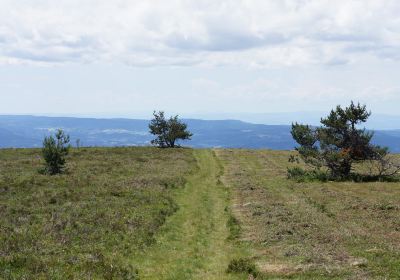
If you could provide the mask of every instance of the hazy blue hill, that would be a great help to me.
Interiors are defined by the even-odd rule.
[[[79,138],[83,145],[94,146],[134,145],[144,145],[149,141],[150,137],[147,133],[147,121],[143,120],[117,119],[72,118],[62,117],[45,117],[23,116],[0,116],[0,128],[4,128],[18,136],[31,139],[31,144],[28,146],[40,146],[44,136],[48,135],[53,132],[58,128],[62,128],[70,134],[72,142]],[[25,143],[19,143],[16,145],[11,145],[5,140],[0,139],[0,147],[26,147]]]
[[[0,127],[0,147],[21,147],[21,146],[25,147],[29,147],[34,146],[36,142],[35,139],[31,139],[18,134],[6,129]]]
[[[115,146],[148,145],[152,137],[148,132],[148,120],[130,119],[106,119],[84,118],[52,117],[20,116],[0,116],[0,147],[40,147],[44,136],[48,135],[58,128],[64,129],[71,137],[72,145],[79,138],[83,146]],[[195,147],[217,147],[250,148],[291,149],[296,145],[290,136],[290,125],[272,125],[256,124],[235,120],[210,120],[186,119],[187,124],[194,135],[192,140],[184,145]],[[380,130],[375,132],[374,142],[380,145],[389,147],[394,152],[400,152],[400,130]]]
[[[197,147],[225,147],[248,148],[260,148],[283,149],[291,149],[295,144],[291,138],[290,133],[290,126],[276,125],[265,125],[253,124],[235,120],[220,120],[216,121],[202,120],[186,120],[191,130],[194,134],[191,144]]]
[[[390,148],[392,152],[400,153],[400,130],[390,130],[386,131],[375,131],[373,141],[374,143],[382,146],[386,146]]]

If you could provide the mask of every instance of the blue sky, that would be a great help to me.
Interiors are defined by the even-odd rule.
[[[0,114],[41,114],[148,117],[155,108],[189,117],[223,114],[238,116],[242,113],[294,112],[303,111],[326,111],[338,104],[346,105],[351,100],[366,103],[373,112],[400,115],[398,108],[400,100],[400,17],[400,2],[387,0],[374,1],[276,0],[194,1],[62,0],[56,1],[42,0],[24,1],[0,0]]]

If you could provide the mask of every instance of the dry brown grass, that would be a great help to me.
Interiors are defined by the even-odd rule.
[[[225,166],[224,182],[232,188],[234,194],[233,205],[233,212],[239,220],[242,228],[240,239],[257,249],[257,253],[254,257],[260,268],[268,277],[285,278],[308,278],[393,279],[400,279],[400,183],[377,183],[329,182],[297,183],[286,178],[286,169],[289,165],[288,158],[290,152],[257,150],[218,150],[217,154]]]

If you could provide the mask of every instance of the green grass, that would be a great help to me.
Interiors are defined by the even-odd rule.
[[[40,150],[0,150],[0,279],[121,279],[136,278],[137,265],[127,260],[138,251],[149,246],[155,242],[154,236],[167,217],[177,211],[179,207],[172,197],[175,191],[185,185],[185,176],[196,170],[196,162],[192,154],[192,150],[182,149],[169,150],[152,148],[81,148],[72,152],[68,159],[68,173],[56,176],[39,175],[38,170],[42,164],[40,157]]]
[[[289,152],[279,151],[233,150],[218,150],[218,154],[225,167],[224,181],[233,190],[233,212],[241,226],[240,240],[258,252],[253,256],[263,276],[268,279],[395,279],[400,279],[400,183],[390,183],[376,182],[364,183],[342,182],[307,182],[299,183],[287,179],[287,173]]]
[[[133,262],[137,264],[141,273],[141,278],[146,279],[247,279],[247,275],[227,275],[226,269],[232,258],[248,255],[247,248],[236,246],[227,240],[230,234],[227,222],[230,214],[226,211],[229,201],[229,192],[219,180],[221,173],[221,167],[211,150],[196,150],[194,154],[198,162],[198,172],[189,177],[185,188],[178,191],[176,195],[176,200],[179,206],[177,213],[170,217],[157,236],[157,245],[149,248],[137,256]]]
[[[208,150],[178,149],[145,148],[88,148],[74,149],[68,159],[68,173],[55,176],[40,175],[38,171],[43,163],[38,149],[0,150],[0,279],[248,279],[252,277],[259,279],[400,279],[400,182],[378,182],[359,183],[349,182],[297,182],[286,178],[289,152],[277,151],[228,149]]]

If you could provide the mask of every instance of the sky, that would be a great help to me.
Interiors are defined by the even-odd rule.
[[[352,100],[366,104],[372,111],[380,114],[399,115],[400,91],[400,0],[219,0],[150,0],[146,1],[126,0],[0,0],[0,114],[22,114],[115,117],[123,116],[148,117],[156,109],[188,117],[227,116],[238,117],[242,114],[262,114],[266,113],[327,111],[339,104],[346,105]]]

